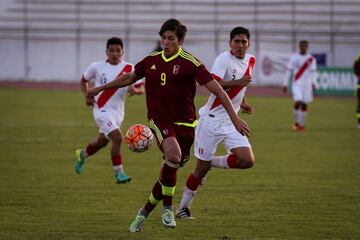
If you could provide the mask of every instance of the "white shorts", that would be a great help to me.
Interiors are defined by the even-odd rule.
[[[312,86],[305,86],[307,87],[294,85],[292,86],[292,90],[293,100],[296,101],[300,101],[305,103],[309,103],[312,102],[313,98],[313,93]]]
[[[230,120],[220,121],[215,122],[210,119],[204,119],[200,118],[198,125],[197,124],[195,132],[194,149],[194,154],[197,159],[208,161],[211,161],[214,157],[219,143],[222,143],[229,153],[233,149],[239,147],[247,147],[252,148],[246,136],[241,135],[236,129]]]
[[[106,112],[102,112],[104,113],[100,113],[94,114],[94,118],[96,123],[99,128],[99,132],[104,134],[107,139],[108,137],[108,135],[113,131],[120,128],[122,121],[123,120],[116,118],[113,114]]]

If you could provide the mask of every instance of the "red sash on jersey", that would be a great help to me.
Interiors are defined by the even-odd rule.
[[[294,81],[298,80],[302,75],[304,72],[312,62],[313,61],[313,57],[309,57],[299,69],[295,75],[294,77]]]
[[[241,89],[245,87],[238,86],[232,88],[225,92],[228,94],[228,95],[230,99],[234,98],[241,90]],[[254,67],[255,62],[255,58],[253,57],[251,57],[249,61],[249,64],[247,69],[244,75],[245,76],[251,76],[253,67]],[[210,109],[211,111],[214,107],[215,108],[221,104],[221,100],[218,98],[216,98],[212,105]],[[219,77],[215,75],[218,79]],[[219,80],[217,79],[215,78],[215,80]]]
[[[113,88],[115,89],[108,89],[103,91],[100,95],[97,101],[98,107],[99,108],[103,107],[106,103],[114,94],[117,90],[117,88]],[[126,73],[127,73],[131,72],[132,68],[132,66],[128,64],[127,64],[118,75],[116,78]]]

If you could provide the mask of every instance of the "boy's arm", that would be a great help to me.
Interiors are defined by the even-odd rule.
[[[253,111],[253,110],[252,106],[247,103],[245,96],[244,95],[243,100],[240,106],[242,112],[247,114],[251,114]]]
[[[88,86],[88,81],[83,77],[85,76],[82,76],[80,82],[80,88],[82,92],[83,93],[85,98],[85,102],[87,106],[92,106],[94,102],[94,97],[89,97],[85,94],[87,94]]]
[[[105,90],[105,89],[118,88],[124,87],[132,84],[141,78],[142,77],[137,76],[134,71],[130,73],[127,73],[104,85],[97,87],[91,88],[87,90],[87,96],[90,97],[96,96],[99,92]]]

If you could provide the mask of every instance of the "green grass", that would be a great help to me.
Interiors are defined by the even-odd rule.
[[[7,89],[0,89],[0,152],[0,239],[201,239],[360,239],[360,130],[355,129],[355,99],[319,98],[310,105],[307,132],[297,133],[291,131],[292,115],[292,103],[290,98],[261,97],[248,99],[255,109],[255,114],[245,117],[252,130],[251,140],[257,163],[251,170],[210,170],[205,186],[200,188],[192,206],[192,212],[197,219],[193,221],[178,221],[175,231],[162,228],[160,216],[160,207],[156,208],[147,221],[143,231],[137,234],[130,234],[127,230],[137,211],[145,202],[158,175],[161,162],[161,155],[156,146],[144,153],[132,153],[123,146],[122,150],[125,160],[126,172],[134,179],[130,184],[116,185],[111,166],[108,147],[89,159],[81,176],[74,174],[74,150],[83,146],[98,133],[92,117],[91,109],[86,108],[81,94],[76,91],[58,91]],[[126,119],[122,127],[123,132],[133,123],[146,123],[145,96],[127,98]],[[179,203],[184,183],[195,162],[193,158],[179,173],[175,204]],[[197,98],[198,105],[205,101],[205,96]]]

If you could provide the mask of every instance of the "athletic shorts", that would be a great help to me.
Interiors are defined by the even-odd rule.
[[[313,91],[312,86],[308,86],[306,87],[302,86],[298,86],[294,84],[292,87],[292,91],[293,99],[295,102],[298,101],[305,102],[303,103],[308,103],[312,102],[313,98]]]
[[[195,131],[194,152],[195,157],[200,160],[211,161],[214,157],[219,143],[222,143],[229,153],[233,148],[243,147],[247,147],[252,148],[246,136],[241,135],[236,129],[233,124],[229,119],[222,121],[215,121],[207,118],[203,119],[201,117]]]
[[[94,118],[97,125],[99,129],[99,132],[104,134],[107,139],[108,137],[108,135],[113,131],[117,129],[120,130],[120,125],[121,127],[122,120],[116,117],[113,114],[106,112],[102,113],[100,113],[94,114]]]
[[[161,145],[164,139],[168,137],[175,137],[180,147],[182,155],[181,158],[181,162],[184,163],[190,159],[190,150],[192,146],[194,139],[195,131],[193,127],[181,126],[169,121],[160,120],[156,120],[150,119],[149,121],[149,125],[155,137],[156,137],[157,143],[161,151],[163,152]]]

